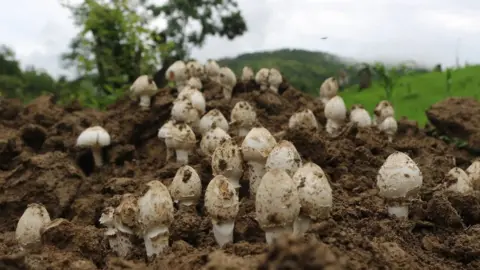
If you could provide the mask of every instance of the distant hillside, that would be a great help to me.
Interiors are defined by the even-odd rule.
[[[337,75],[342,70],[348,74],[349,78],[349,86],[359,83],[357,74],[359,64],[353,60],[344,58],[324,52],[318,52],[295,49],[280,49],[282,50],[251,53],[240,55],[234,58],[224,58],[218,60],[219,64],[230,67],[239,77],[244,66],[250,66],[256,71],[263,67],[279,69],[293,86],[298,89],[314,95],[318,95],[318,91],[321,84],[326,78]],[[418,70],[418,72],[424,72],[427,70]]]

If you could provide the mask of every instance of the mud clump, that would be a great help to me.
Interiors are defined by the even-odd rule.
[[[318,100],[305,94],[284,82],[279,89],[279,94],[261,91],[254,81],[237,84],[231,101],[226,102],[217,83],[204,83],[207,110],[217,108],[228,118],[236,102],[243,100],[250,102],[256,109],[259,123],[279,139],[289,140],[295,145],[304,162],[311,161],[321,166],[327,176],[333,191],[333,205],[329,219],[314,223],[303,238],[286,237],[269,247],[265,242],[265,235],[255,218],[255,202],[249,196],[247,175],[241,179],[239,212],[235,221],[234,242],[219,248],[213,235],[211,219],[205,212],[203,196],[197,206],[175,209],[174,221],[170,228],[169,246],[162,255],[147,260],[142,238],[136,238],[132,255],[127,258],[118,258],[111,249],[105,234],[107,229],[98,222],[103,210],[107,206],[117,207],[124,193],[139,194],[145,192],[145,183],[158,179],[168,187],[181,164],[166,159],[166,144],[157,137],[159,128],[169,119],[176,90],[171,88],[162,89],[153,97],[150,110],[142,111],[135,100],[123,97],[105,111],[82,108],[77,102],[60,107],[52,95],[41,96],[24,106],[19,102],[0,98],[0,205],[2,212],[0,219],[0,269],[173,269],[375,269],[480,269],[479,253],[480,197],[477,190],[469,195],[444,191],[445,174],[455,166],[466,169],[474,158],[471,153],[457,148],[429,135],[412,120],[399,119],[399,130],[392,143],[375,128],[360,128],[350,125],[336,138],[329,137],[325,131],[324,105]],[[409,220],[395,220],[389,217],[383,199],[378,196],[376,175],[387,156],[395,151],[405,152],[418,164],[424,177],[419,196],[410,206]],[[429,118],[438,130],[474,142],[480,139],[474,113],[480,109],[479,104],[461,99],[450,99],[431,107]],[[15,240],[15,225],[29,203],[45,204],[53,222],[42,230],[43,247],[39,252],[26,253],[19,250]],[[104,167],[94,168],[92,151],[75,147],[77,136],[85,129],[97,125],[104,127],[111,136],[111,144],[103,149]],[[287,129],[290,115],[306,108],[312,110],[320,125],[319,131]],[[201,177],[203,192],[213,177],[209,159],[192,152],[189,163]],[[231,135],[234,141],[241,143],[242,138]]]

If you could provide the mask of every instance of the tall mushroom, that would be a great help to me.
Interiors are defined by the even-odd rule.
[[[132,95],[136,97],[140,96],[140,106],[142,110],[148,110],[150,109],[151,97],[157,93],[158,89],[156,84],[153,80],[152,78],[147,75],[140,75],[134,82],[130,88]]]
[[[94,126],[86,129],[81,133],[77,139],[76,144],[79,147],[87,147],[91,148],[92,153],[95,165],[99,167],[103,166],[102,153],[102,147],[110,145],[111,141],[109,133],[105,129],[100,126]]]

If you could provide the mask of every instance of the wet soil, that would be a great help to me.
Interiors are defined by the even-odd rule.
[[[266,246],[263,233],[255,220],[253,199],[248,198],[248,187],[242,187],[240,211],[235,224],[234,243],[218,249],[213,236],[210,220],[205,214],[202,200],[196,208],[177,210],[171,229],[170,246],[166,253],[152,260],[146,260],[143,242],[139,240],[132,255],[127,258],[117,258],[110,249],[98,220],[105,206],[117,206],[123,193],[139,193],[150,180],[160,180],[168,186],[180,165],[165,160],[165,145],[157,136],[158,130],[169,117],[175,91],[166,87],[153,98],[150,111],[141,111],[137,102],[127,98],[120,100],[105,111],[86,109],[76,104],[62,107],[56,104],[54,96],[42,96],[25,106],[14,100],[0,99],[0,248],[0,269],[266,269],[480,269],[480,193],[461,195],[439,189],[448,171],[455,166],[466,168],[474,158],[471,154],[428,135],[413,122],[403,118],[399,123],[399,132],[393,143],[389,143],[385,135],[374,129],[361,129],[350,125],[337,138],[329,138],[322,127],[319,132],[306,130],[288,131],[280,136],[293,142],[305,161],[312,161],[321,166],[328,175],[333,191],[334,203],[330,218],[314,224],[304,238],[286,237],[271,247]],[[246,99],[256,107],[260,124],[276,134],[286,129],[289,117],[297,110],[308,108],[314,112],[321,126],[325,124],[322,103],[284,83],[280,88],[281,95],[259,92],[254,82],[235,86],[233,99],[229,102],[222,101],[219,86],[206,84],[207,109],[217,108],[228,118],[235,102]],[[394,220],[387,215],[385,203],[377,194],[375,175],[387,156],[397,150],[405,152],[417,162],[424,176],[424,183],[418,199],[411,204],[409,220]],[[52,218],[63,218],[59,224],[43,233],[43,248],[37,252],[25,253],[18,248],[14,238],[15,227],[27,204],[44,203]],[[111,134],[112,144],[102,150],[106,166],[94,169],[91,151],[75,148],[75,140],[82,130],[92,125],[101,125]],[[196,155],[191,158],[191,165],[198,171],[205,189],[212,176],[208,160]]]

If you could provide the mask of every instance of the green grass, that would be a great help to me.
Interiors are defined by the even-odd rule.
[[[402,77],[398,81],[393,91],[393,95],[391,101],[394,105],[397,119],[404,116],[417,121],[422,126],[428,121],[426,117],[425,112],[431,105],[450,96],[465,97],[473,97],[480,100],[480,66],[470,66],[452,71],[452,82],[450,94],[447,93],[446,80],[446,72],[434,72],[423,74]],[[348,107],[356,103],[363,104],[368,111],[372,113],[376,104],[381,100],[386,99],[386,95],[384,90],[379,84],[375,84],[370,88],[359,92],[357,87],[352,87],[341,93]],[[407,90],[410,83],[411,91]]]

